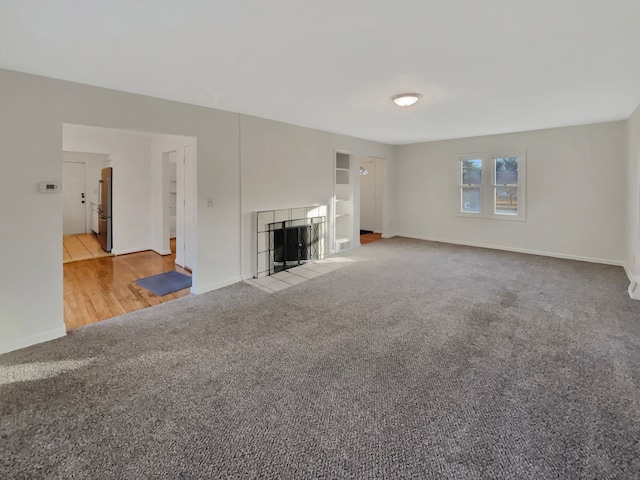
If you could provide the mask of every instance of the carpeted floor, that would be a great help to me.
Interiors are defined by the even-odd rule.
[[[0,478],[422,478],[607,479],[638,478],[640,470],[640,302],[628,299],[626,277],[622,268],[396,238],[374,242],[350,253],[360,261],[272,295],[242,283],[210,293],[182,299],[77,330],[65,338],[0,356]]]

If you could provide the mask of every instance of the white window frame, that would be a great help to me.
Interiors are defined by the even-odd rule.
[[[459,155],[457,162],[457,168],[458,186],[459,184],[458,193],[459,198],[458,205],[458,215],[460,216],[478,218],[483,217],[485,198],[486,196],[484,186],[486,174],[485,170],[486,166],[486,159],[484,154],[471,154],[469,155]],[[481,175],[481,184],[477,186],[480,190],[480,212],[463,211],[463,188],[476,187],[476,184],[463,184],[462,181],[463,174],[462,173],[462,162],[469,160],[481,160],[482,164]]]
[[[521,221],[526,221],[526,151],[521,149],[516,151],[501,151],[458,155],[456,161],[456,172],[458,188],[458,195],[457,216],[464,217]],[[496,189],[503,185],[495,184],[496,176],[496,158],[518,157],[518,184],[503,184],[505,186],[518,188],[518,214],[496,212]],[[463,188],[470,186],[462,184],[462,161],[477,159],[482,161],[480,192],[480,212],[466,212],[462,211]]]

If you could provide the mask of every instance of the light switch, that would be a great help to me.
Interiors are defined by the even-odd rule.
[[[207,207],[213,207],[214,205],[213,197],[208,197],[207,200]]]

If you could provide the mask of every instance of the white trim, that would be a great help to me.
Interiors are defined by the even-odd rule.
[[[495,152],[490,155],[491,164],[490,191],[491,193],[490,198],[490,208],[487,209],[488,218],[518,221],[526,221],[526,150],[523,149],[520,151]],[[504,214],[496,213],[495,198],[495,189],[499,186],[495,184],[497,174],[496,169],[496,158],[515,157],[518,159],[518,182],[516,186],[518,198],[518,213],[514,215],[510,214]]]
[[[173,253],[170,249],[168,250],[163,250],[159,251],[155,249],[153,249],[151,250],[158,254],[162,256],[170,255]]]
[[[630,282],[634,280],[634,276],[632,272],[632,270],[629,266],[628,263],[625,262],[623,266],[625,272]]]
[[[631,280],[630,284],[627,291],[630,297],[631,298],[635,300],[640,300],[640,276],[637,277]]]
[[[66,330],[63,324],[60,327],[47,331],[24,337],[7,342],[0,343],[0,354],[28,347],[36,344],[45,342],[66,336]]]
[[[388,234],[383,233],[381,236],[381,238],[386,239],[392,238],[398,235],[396,233],[392,233]]]
[[[456,159],[456,173],[459,201],[456,210],[455,216],[459,217],[489,219],[494,219],[514,221],[526,221],[526,149],[497,151],[466,154],[457,154]],[[518,213],[514,215],[495,213],[495,200],[496,158],[518,157],[518,183],[516,187],[518,194]],[[481,183],[477,185],[466,185],[462,183],[462,174],[461,163],[469,160],[478,160],[482,161],[481,172]],[[462,192],[463,188],[478,188],[480,192],[480,212],[463,211],[461,206],[462,198]]]
[[[242,281],[244,280],[243,275],[239,275],[233,277],[229,279],[218,282],[202,287],[191,287],[191,293],[195,295],[203,294],[204,293],[222,288]]]
[[[556,258],[573,260],[624,267],[626,262],[619,260],[605,259],[553,252],[542,251],[515,247],[511,247],[473,242],[468,242],[434,237],[420,236],[408,234],[398,233],[397,236],[444,243],[499,250],[526,254],[537,255]]]
[[[627,292],[630,298],[636,300],[640,300],[640,275],[636,276],[633,275],[632,270],[627,262],[623,266],[625,272],[628,278],[630,283]]]
[[[112,253],[117,256],[118,255],[123,255],[132,253],[136,253],[146,251],[151,251],[149,250],[159,253],[151,247],[147,246],[148,247],[142,247],[123,250],[112,250],[111,254]]]

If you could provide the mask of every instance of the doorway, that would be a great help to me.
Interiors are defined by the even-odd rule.
[[[176,203],[175,216],[176,246],[175,250],[176,258],[176,264],[191,272],[195,266],[195,243],[196,213],[195,177],[194,146],[190,144],[184,146],[176,152],[169,152],[178,154],[174,157],[176,162]],[[171,191],[172,186],[170,181],[168,190]]]
[[[359,175],[360,181],[360,245],[365,244],[380,239],[383,227],[384,195],[386,184],[386,164],[384,159],[369,157],[363,157],[360,161]]]
[[[112,255],[102,250],[96,237],[99,230],[98,212],[99,194],[99,183],[101,169],[109,165],[109,155],[83,152],[76,152],[62,151],[62,185],[63,207],[63,263],[65,263]]]
[[[97,180],[102,167],[113,167],[113,257],[64,264],[64,289],[65,321],[68,329],[112,317],[130,311],[159,303],[191,293],[189,289],[163,297],[156,296],[136,285],[135,280],[173,270],[185,273],[177,264],[175,243],[187,245],[187,265],[193,269],[197,262],[195,247],[196,213],[187,210],[197,208],[194,176],[196,169],[196,137],[191,137],[69,124],[63,124],[63,162],[82,163],[82,156],[92,156],[103,160],[97,167]],[[168,212],[170,195],[167,179],[172,174],[163,166],[168,157],[164,152],[174,152],[173,209],[177,218],[178,205],[177,196],[181,196],[184,213],[182,236],[177,234],[177,224],[172,235]],[[92,164],[86,160],[85,207],[89,213],[93,205],[92,194],[98,195],[98,181],[89,181]],[[84,225],[85,235],[91,235],[92,213],[87,216]],[[182,165],[181,184],[176,181],[180,164]],[[185,185],[194,189],[184,193]],[[197,286],[194,277],[192,290]]]

